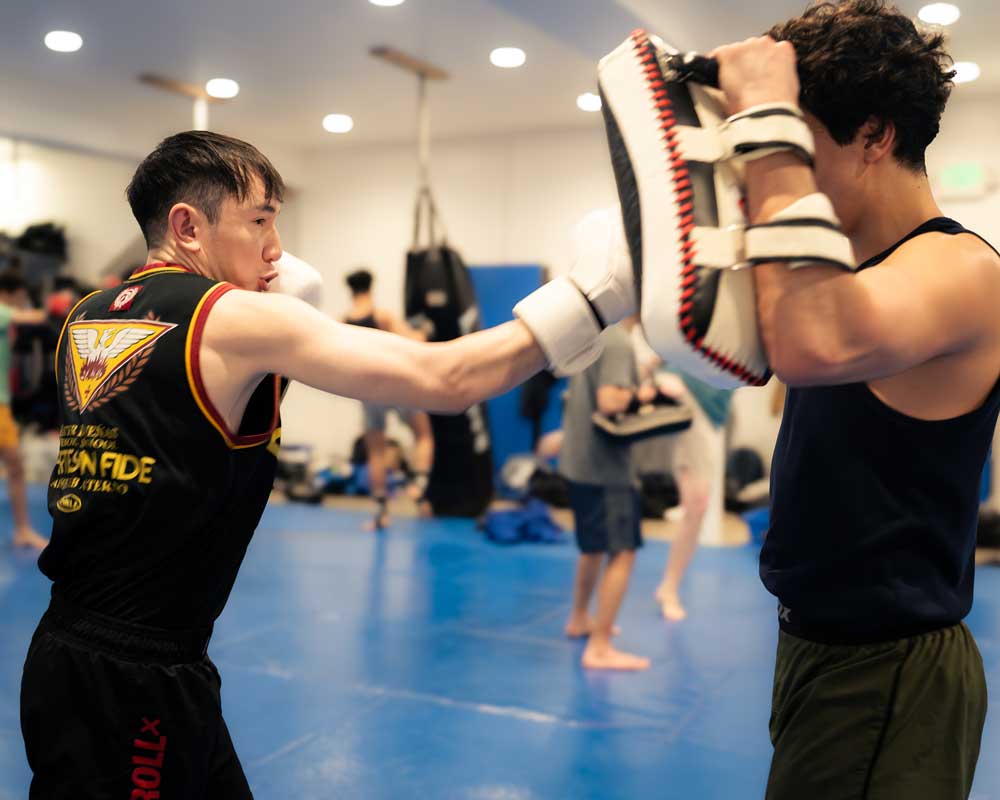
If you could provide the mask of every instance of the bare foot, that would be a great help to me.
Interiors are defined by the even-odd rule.
[[[599,649],[589,645],[585,649],[581,659],[582,666],[587,669],[626,671],[642,671],[648,669],[650,665],[649,659],[620,651],[610,646]]]
[[[670,597],[665,596],[658,598],[662,615],[666,619],[670,621],[681,621],[685,619],[687,615],[685,610],[679,600],[676,596]]]
[[[575,639],[589,637],[596,628],[596,621],[592,618],[588,618],[582,621],[575,619],[571,619],[567,624],[565,628],[565,633],[567,637]],[[621,632],[620,626],[615,625],[612,629],[611,636],[618,636]]]
[[[47,546],[49,540],[28,526],[17,530],[14,534],[13,539],[13,543],[15,547],[29,547],[41,550]]]
[[[666,588],[661,584],[657,589],[655,593],[655,597],[660,607],[661,613],[664,618],[670,621],[680,621],[685,619],[687,615],[677,593]]]
[[[383,530],[389,526],[391,522],[389,515],[385,512],[375,514],[374,518],[365,523],[364,528],[365,532],[377,532]]]
[[[586,617],[582,617],[572,614],[565,627],[564,631],[566,636],[572,639],[584,638],[590,635],[591,629],[590,620]]]

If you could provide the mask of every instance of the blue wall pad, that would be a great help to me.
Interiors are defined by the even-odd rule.
[[[512,311],[514,304],[542,284],[544,273],[543,267],[536,265],[506,266],[471,266],[470,271],[481,313],[483,327],[492,327],[513,319]],[[510,455],[532,452],[532,424],[519,413],[520,387],[488,402],[490,428],[495,472],[499,471]],[[561,423],[561,395],[565,388],[565,381],[561,381],[553,387],[548,408],[543,418],[543,432],[559,427]]]

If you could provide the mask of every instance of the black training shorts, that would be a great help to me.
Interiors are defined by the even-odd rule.
[[[176,797],[186,800],[243,800],[253,798],[221,713],[219,674],[205,652],[208,636],[205,632],[178,634],[126,625],[53,602],[33,636],[24,667],[21,688],[21,722],[28,763],[33,772],[30,800],[157,800]]]

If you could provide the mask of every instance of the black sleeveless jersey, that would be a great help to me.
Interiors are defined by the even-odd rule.
[[[767,589],[779,598],[779,620],[784,631],[807,638],[831,642],[863,642],[901,638],[956,624],[969,612],[973,600],[974,556],[981,475],[1000,411],[1000,381],[979,408],[965,415],[941,421],[924,421],[907,416],[882,403],[865,383],[789,390],[772,464],[770,525],[760,557],[760,575]],[[935,217],[917,228],[901,241],[863,264],[861,269],[876,267],[904,242],[928,232],[972,233],[953,220]]]
[[[200,373],[200,343],[204,324],[215,302],[234,286],[215,282],[177,266],[153,263],[134,273],[123,285],[86,296],[69,314],[58,345],[56,363],[61,408],[60,451],[47,494],[53,525],[51,540],[39,559],[40,570],[53,581],[53,593],[83,608],[128,622],[170,629],[192,629],[210,626],[222,611],[251,538],[266,505],[276,469],[280,432],[280,380],[267,375],[252,395],[238,431],[230,431],[205,392]]]

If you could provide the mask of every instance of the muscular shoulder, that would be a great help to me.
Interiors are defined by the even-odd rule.
[[[231,288],[221,293],[205,319],[203,343],[225,354],[251,354],[271,337],[287,336],[289,325],[299,319],[305,305],[302,301],[278,294],[248,291],[237,288]]]
[[[967,285],[970,291],[982,291],[992,286],[1000,292],[1000,256],[981,239],[971,233],[949,234],[935,232],[916,237],[902,245],[885,260],[884,265],[918,271],[931,272]]]

